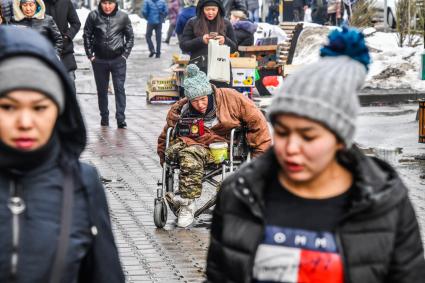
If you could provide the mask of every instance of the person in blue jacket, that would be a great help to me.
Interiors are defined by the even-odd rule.
[[[149,57],[153,57],[155,55],[156,58],[160,58],[161,50],[162,25],[164,22],[168,12],[167,3],[163,0],[145,0],[140,13],[147,21],[146,39],[150,52]],[[155,30],[156,44],[156,51],[153,43],[151,38],[153,33]]]
[[[86,145],[86,130],[75,93],[66,70],[57,57],[50,42],[32,29],[25,29],[12,26],[0,26],[0,222],[0,282],[30,283],[85,283],[91,282],[114,283],[124,283],[125,279],[112,232],[105,192],[95,168],[78,160]]]
[[[196,6],[198,2],[198,0],[184,0],[184,7],[180,12],[177,19],[175,31],[177,35],[179,41],[180,43],[181,37],[183,33],[184,28],[188,20],[193,17],[196,16]]]

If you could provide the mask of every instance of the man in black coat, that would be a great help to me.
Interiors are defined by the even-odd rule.
[[[74,6],[70,0],[45,0],[46,14],[51,15],[55,21],[61,34],[63,38],[63,49],[60,57],[68,72],[70,77],[74,84],[75,89],[75,70],[77,69],[77,65],[74,56],[74,51],[73,40],[80,28],[81,24],[77,14]]]
[[[308,3],[307,0],[294,0],[293,3],[293,19],[295,22],[304,21],[304,17],[305,11],[308,7]]]
[[[99,108],[101,117],[101,126],[109,126],[108,93],[108,87],[110,74],[112,74],[116,106],[116,118],[118,128],[126,128],[125,116],[126,98],[124,86],[126,75],[126,62],[129,55],[134,44],[134,36],[131,22],[127,14],[119,9],[116,0],[101,0],[97,9],[91,11],[87,18],[84,28],[84,46],[87,57],[92,62],[93,70],[97,88]]]

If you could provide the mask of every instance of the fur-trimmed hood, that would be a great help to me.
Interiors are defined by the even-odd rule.
[[[13,0],[13,6],[14,20],[20,22],[18,21],[22,21],[26,17],[21,9],[20,4],[21,4],[20,0]],[[45,17],[45,13],[46,9],[43,0],[35,0],[38,7],[37,6],[37,10],[35,14],[32,18],[37,19],[44,19]]]

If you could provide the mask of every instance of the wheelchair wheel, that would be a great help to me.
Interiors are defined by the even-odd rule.
[[[155,226],[159,228],[163,228],[165,226],[167,219],[167,206],[163,199],[159,200],[155,200],[154,213],[154,222]]]

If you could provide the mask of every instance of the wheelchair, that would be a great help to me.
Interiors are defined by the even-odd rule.
[[[211,164],[206,166],[202,180],[202,184],[207,183],[216,188],[216,192],[219,189],[221,182],[225,179],[227,175],[235,171],[241,164],[250,160],[251,156],[250,150],[246,138],[246,127],[242,126],[237,128],[232,129],[230,133],[230,144],[228,154],[228,159],[223,161],[221,164]],[[155,227],[163,228],[167,222],[168,212],[167,205],[176,217],[178,215],[178,211],[170,202],[166,197],[166,193],[170,192],[174,193],[178,187],[176,180],[175,174],[178,174],[179,168],[179,163],[165,161],[163,165],[162,174],[162,180],[158,182],[157,195],[154,202],[154,211],[153,215]],[[202,214],[216,203],[216,193],[215,195],[199,208],[195,213],[195,218]],[[167,128],[166,143],[166,150],[170,145],[170,141],[174,134],[174,127]],[[218,176],[220,180],[216,180]]]

